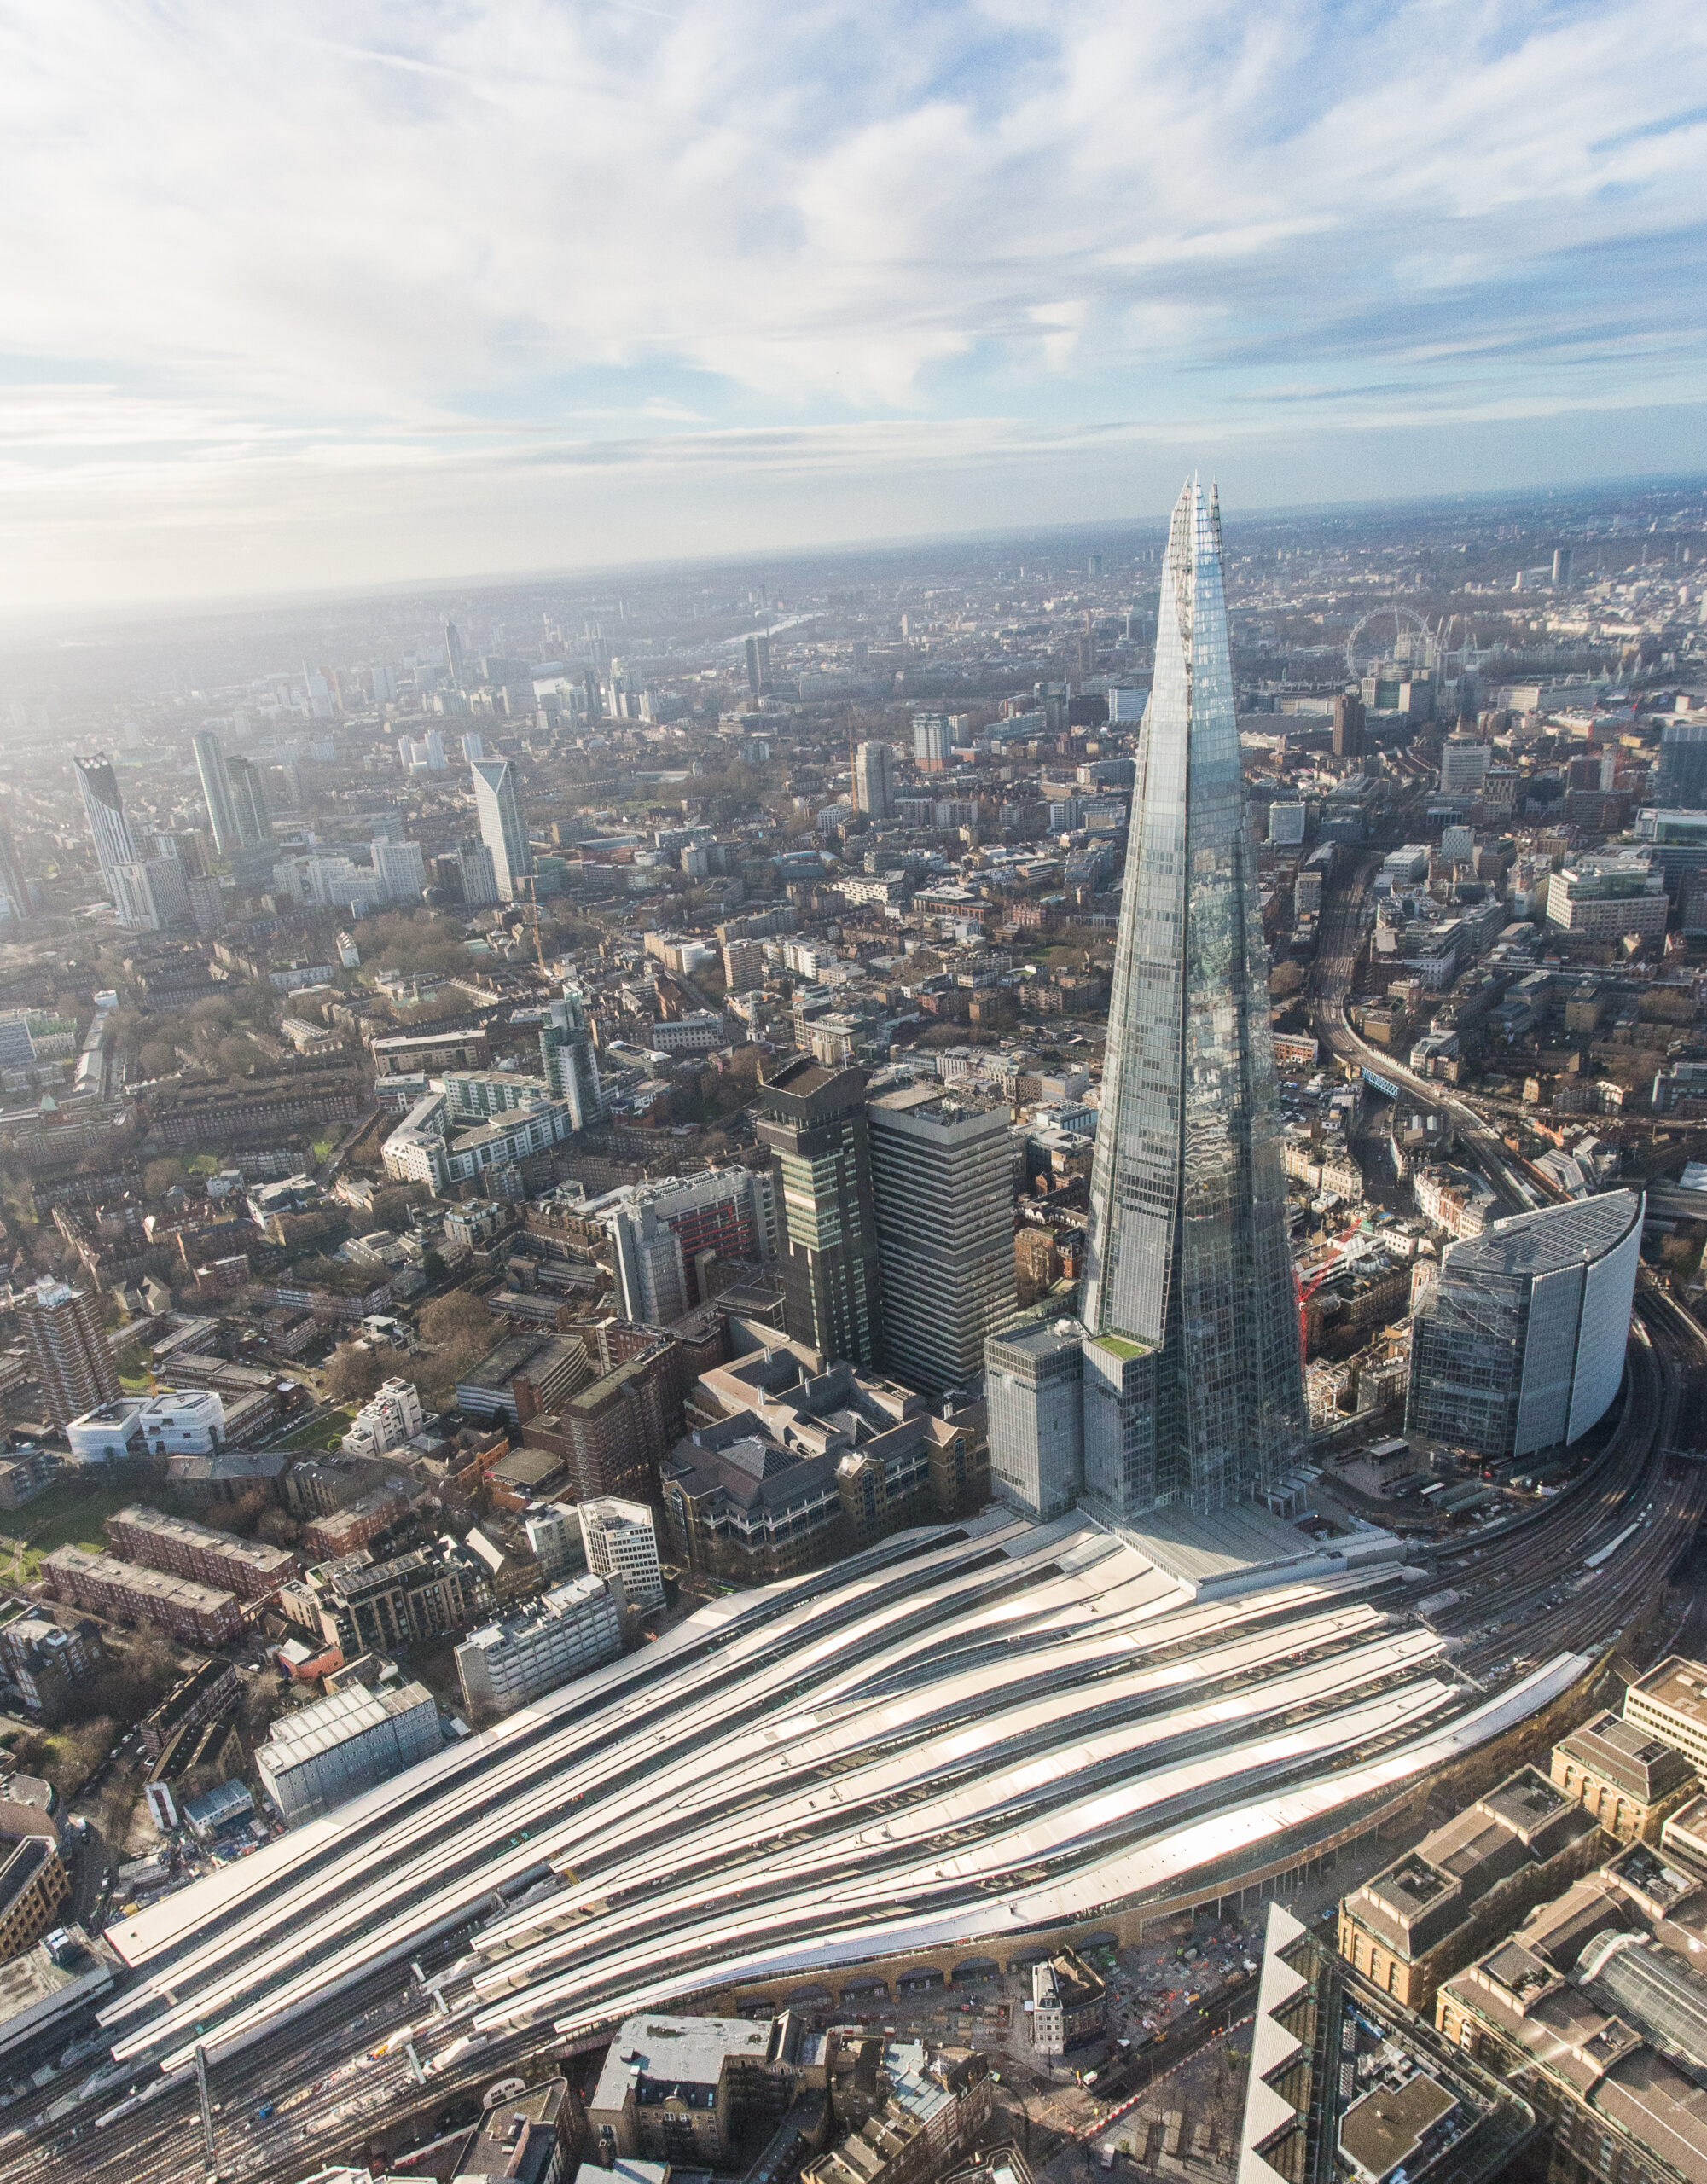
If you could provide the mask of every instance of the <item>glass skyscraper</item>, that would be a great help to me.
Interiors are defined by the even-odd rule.
[[[201,730],[192,735],[192,746],[218,853],[224,857],[235,857],[241,845],[224,754],[218,738],[212,731]]]
[[[481,838],[491,856],[499,896],[507,902],[525,892],[521,884],[534,874],[534,865],[529,844],[516,768],[509,759],[481,758],[473,761],[471,769]]]
[[[1140,734],[1091,1194],[1085,1286],[1085,1500],[1112,1520],[1170,1504],[1211,1512],[1260,1490],[1304,1443],[1305,1428],[1296,1304],[1287,1231],[1256,858],[1240,768],[1222,577],[1218,502],[1192,482],[1176,503],[1160,594],[1153,687]]]
[[[1083,1504],[1115,1525],[1167,1507],[1206,1515],[1259,1494],[1284,1473],[1307,1439],[1296,1298],[1289,1246],[1256,857],[1241,775],[1222,578],[1218,503],[1193,480],[1175,506],[1160,591],[1153,686],[1140,733],[1094,1166],[1082,1304]],[[1031,1401],[1031,1380],[997,1352],[1015,1340],[1010,1332],[988,1359],[1017,1418]],[[992,1396],[992,1474],[1005,1477],[997,1403]]]
[[[1665,809],[1698,810],[1707,807],[1707,723],[1673,720],[1663,726],[1654,798],[1655,805]]]
[[[107,755],[102,752],[87,758],[72,758],[102,877],[109,883],[113,868],[136,861],[137,851],[123,805],[114,770]]]
[[[1140,734],[1093,1178],[1083,1311],[1085,1330],[1085,1498],[1112,1520],[1169,1504],[1210,1513],[1261,1490],[1305,1442],[1296,1298],[1289,1246],[1256,857],[1240,768],[1222,577],[1218,504],[1193,481],[1175,505],[1160,593],[1153,687]]]

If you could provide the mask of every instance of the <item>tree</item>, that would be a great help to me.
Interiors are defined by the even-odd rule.
[[[143,1183],[145,1195],[150,1199],[163,1197],[174,1188],[188,1186],[188,1171],[181,1161],[170,1157],[154,1159],[148,1162],[144,1169]]]
[[[421,1339],[439,1346],[479,1339],[485,1348],[491,1346],[493,1338],[493,1320],[482,1301],[466,1290],[457,1290],[427,1303],[420,1314],[418,1324]]]
[[[406,1228],[409,1207],[427,1194],[425,1185],[412,1183],[376,1193],[373,1202],[372,1213],[374,1225],[398,1233]]]
[[[259,1052],[245,1036],[234,1035],[219,1040],[215,1056],[218,1068],[227,1077],[250,1074],[261,1058]]]
[[[354,1345],[344,1345],[337,1350],[325,1368],[324,1383],[328,1392],[340,1403],[363,1403],[374,1395],[386,1375],[386,1369],[374,1352]]]

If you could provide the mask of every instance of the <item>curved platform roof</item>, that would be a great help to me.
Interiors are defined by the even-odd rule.
[[[572,2032],[730,1981],[788,1979],[910,1950],[1008,1951],[1026,1935],[1173,1893],[1247,1854],[1253,1860],[1523,1716],[1578,1672],[1571,1656],[1483,1705],[1447,1674],[1434,1634],[1391,1622],[1378,1603],[1394,1571],[1310,1577],[1205,1603],[1129,1545],[1077,1517],[1038,1528],[996,1514],[898,1536],[834,1569],[718,1602],[649,1646],[108,1931],[138,1979],[104,2017],[119,2057],[183,2068],[200,2036],[212,2055],[230,2052],[438,1934],[487,1917],[478,1942],[476,2027],[536,2024]],[[494,1920],[493,1896],[543,1896]]]

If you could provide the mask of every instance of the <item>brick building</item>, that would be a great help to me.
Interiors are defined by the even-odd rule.
[[[649,1502],[657,1498],[659,1467],[680,1429],[682,1417],[677,1369],[667,1344],[654,1341],[639,1355],[616,1366],[547,1413],[531,1417],[521,1430],[524,1445],[555,1456],[565,1468],[555,1490],[565,1499],[577,1502],[613,1495]]]
[[[299,1077],[235,1081],[178,1088],[171,1104],[155,1114],[151,1136],[173,1148],[237,1143],[271,1144],[322,1125],[356,1120],[363,1111],[366,1098],[364,1080],[358,1073],[320,1072]]]
[[[115,1553],[131,1561],[194,1579],[209,1586],[229,1591],[247,1602],[264,1599],[276,1593],[279,1585],[299,1572],[296,1558],[286,1549],[242,1538],[140,1505],[131,1505],[106,1520],[105,1531]]]
[[[240,1634],[244,1623],[240,1604],[231,1593],[189,1579],[69,1545],[55,1551],[42,1564],[42,1577],[50,1596],[116,1621],[146,1625],[173,1637],[212,1649]]]

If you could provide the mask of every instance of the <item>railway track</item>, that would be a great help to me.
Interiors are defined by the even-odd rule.
[[[1692,1546],[1707,1502],[1707,1467],[1672,1453],[1693,1433],[1692,1414],[1707,1362],[1707,1336],[1663,1292],[1647,1288],[1638,1296],[1623,1413],[1608,1444],[1573,1489],[1518,1526],[1478,1559],[1473,1550],[1437,1563],[1432,1583],[1465,1577],[1465,1596],[1430,1619],[1443,1634],[1465,1641],[1459,1664],[1474,1676],[1494,1675],[1561,1650],[1598,1652],[1658,1595]],[[1633,1525],[1640,1526],[1627,1548],[1598,1571],[1583,1568],[1587,1558]]]

